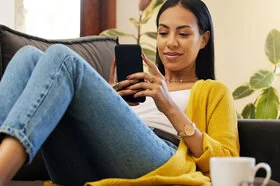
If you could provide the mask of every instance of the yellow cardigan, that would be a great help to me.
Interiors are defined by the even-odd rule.
[[[193,157],[183,141],[180,142],[178,149],[174,155],[163,165],[155,170],[137,179],[129,179],[111,178],[98,181],[85,183],[85,186],[146,186],[169,185],[185,185],[206,186],[210,185],[209,170],[209,161],[210,157],[219,156],[239,156],[239,146],[236,111],[231,93],[225,85],[219,82],[211,80],[199,80],[192,88],[186,113],[189,118],[196,124],[198,129],[203,133],[203,147],[204,153],[198,158]],[[43,186],[50,186],[50,182],[46,182]]]

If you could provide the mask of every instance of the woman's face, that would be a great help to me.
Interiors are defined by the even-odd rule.
[[[195,63],[198,53],[201,48],[204,48],[207,43],[209,36],[209,32],[204,32],[206,33],[200,36],[198,24],[196,18],[192,12],[185,8],[180,5],[175,5],[177,6],[166,9],[161,15],[159,19],[159,23],[157,41],[158,52],[161,59],[165,68],[166,73],[168,71],[172,72],[186,70],[195,70]]]

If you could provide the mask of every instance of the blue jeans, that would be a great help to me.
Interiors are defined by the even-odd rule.
[[[28,162],[30,163],[39,149],[41,149],[51,178],[55,183],[67,185],[81,185],[87,181],[92,181],[110,177],[129,178],[135,178],[143,175],[155,169],[163,164],[175,153],[176,149],[155,135],[139,118],[130,108],[127,104],[95,70],[77,54],[65,46],[57,44],[48,48],[45,53],[31,46],[24,47],[18,51],[9,64],[0,83],[0,132],[13,136],[19,140],[25,148],[29,158]]]

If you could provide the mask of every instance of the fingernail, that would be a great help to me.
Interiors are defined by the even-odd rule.
[[[142,57],[145,58],[147,58],[145,54],[143,53],[142,52]]]
[[[139,81],[135,79],[133,79],[129,80],[133,83],[137,83]]]

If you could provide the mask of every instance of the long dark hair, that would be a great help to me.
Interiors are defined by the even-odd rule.
[[[196,74],[199,79],[215,79],[214,62],[215,58],[214,51],[214,33],[211,15],[206,5],[200,0],[166,0],[166,1],[162,6],[157,14],[156,23],[157,29],[159,25],[159,19],[162,13],[167,9],[171,7],[173,7],[180,3],[182,6],[190,11],[195,15],[199,29],[200,34],[202,34],[206,32],[206,31],[210,31],[210,35],[209,40],[205,48],[201,49],[198,54],[196,61]],[[165,74],[164,67],[157,50],[156,57],[156,63],[159,69],[163,75]]]

